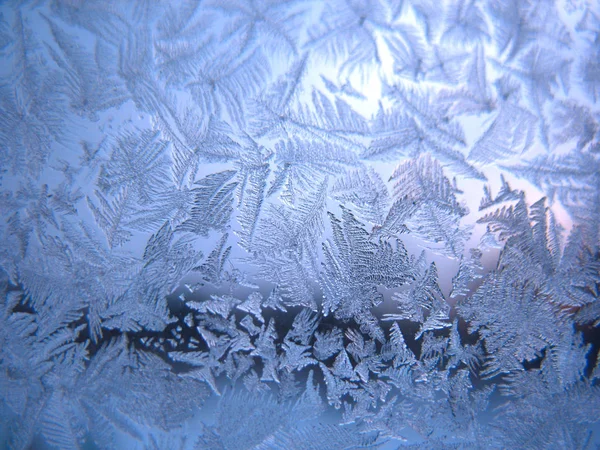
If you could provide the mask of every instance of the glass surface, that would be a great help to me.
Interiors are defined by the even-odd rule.
[[[202,1],[12,0],[0,3],[0,449],[196,449],[597,448],[600,411],[600,301],[600,10],[594,1],[208,0]]]

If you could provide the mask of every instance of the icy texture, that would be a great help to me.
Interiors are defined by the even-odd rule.
[[[539,0],[484,1],[288,0],[120,1],[98,0],[8,0],[0,10],[0,449],[127,449],[568,448],[594,448],[600,441],[600,299],[600,12],[591,2]]]

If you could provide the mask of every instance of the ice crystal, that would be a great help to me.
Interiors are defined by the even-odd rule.
[[[594,448],[600,441],[597,431],[600,402],[600,127],[599,10],[592,2],[543,0],[479,1],[338,0],[325,2],[299,0],[109,1],[38,0],[4,2],[0,8],[0,439],[1,449],[131,449],[514,448]]]

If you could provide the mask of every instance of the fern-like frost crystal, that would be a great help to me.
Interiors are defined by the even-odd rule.
[[[599,447],[600,387],[600,10],[594,2],[541,0],[340,0],[328,1],[282,0],[124,1],[12,0],[0,5],[0,449],[316,449],[399,448],[589,449]]]

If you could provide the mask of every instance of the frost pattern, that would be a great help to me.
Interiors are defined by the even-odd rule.
[[[540,0],[483,1],[301,0],[107,1],[38,0],[4,2],[0,16],[0,449],[109,449],[536,448],[595,448],[600,414],[600,122],[600,12],[593,2]]]

